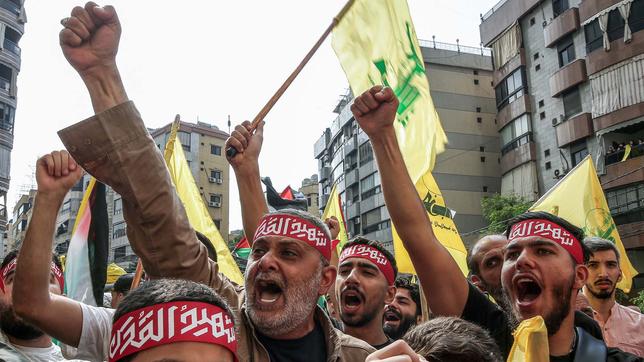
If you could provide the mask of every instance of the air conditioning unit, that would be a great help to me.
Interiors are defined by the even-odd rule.
[[[212,201],[208,202],[209,207],[219,208],[221,207],[221,203],[219,202],[215,202]]]
[[[215,183],[216,181],[217,180],[213,177],[209,177],[208,179],[210,183]]]
[[[220,184],[224,183],[222,182],[224,181],[220,178],[216,178],[218,179],[215,179],[215,183]]]

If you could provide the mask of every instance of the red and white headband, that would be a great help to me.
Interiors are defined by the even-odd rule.
[[[560,245],[570,253],[577,264],[583,264],[583,252],[581,242],[573,235],[568,231],[556,223],[543,219],[529,219],[518,222],[512,226],[508,239],[510,242],[518,238],[536,236],[552,241]]]
[[[236,360],[237,342],[233,318],[225,309],[207,303],[191,301],[174,301],[176,302],[163,303],[142,308],[123,315],[112,325],[109,353],[109,362],[116,361],[132,354],[158,346],[179,342],[197,342],[220,345],[232,352]]]
[[[395,277],[393,266],[384,254],[376,248],[369,245],[357,244],[345,247],[340,256],[339,263],[341,263],[345,260],[351,258],[361,258],[370,261],[375,264],[385,277],[389,285],[394,285]]]
[[[327,260],[330,260],[332,244],[330,239],[327,234],[323,229],[304,219],[294,215],[273,213],[264,216],[260,222],[253,239],[254,241],[262,237],[273,236],[279,236],[286,237],[302,241],[317,249]]]
[[[5,281],[8,276],[11,272],[14,272],[17,266],[17,257],[8,263],[5,267],[0,270],[0,288],[4,293],[5,289]],[[62,270],[52,261],[51,264],[51,272],[55,277],[59,285],[62,293],[64,290],[64,278]]]

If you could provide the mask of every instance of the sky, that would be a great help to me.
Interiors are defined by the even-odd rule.
[[[133,0],[112,0],[121,20],[123,30],[117,61],[129,98],[134,101],[148,127],[156,128],[171,122],[178,113],[184,122],[210,122],[226,132],[228,114],[234,124],[254,117],[306,54],[344,4],[346,0],[238,0],[234,1],[192,0],[171,1]],[[63,147],[56,132],[93,114],[89,97],[79,77],[67,63],[59,48],[58,33],[61,29],[60,20],[68,16],[72,8],[82,2],[64,0],[48,1],[26,0],[27,22],[21,42],[22,63],[18,81],[18,101],[15,122],[8,207],[10,214],[22,190],[36,184],[33,173],[37,157]],[[333,111],[340,97],[348,88],[348,82],[332,49],[329,37],[268,115],[260,164],[261,176],[270,176],[276,188],[281,189],[289,184],[297,189],[303,179],[317,173],[317,163],[313,154],[313,145],[335,118]],[[407,0],[418,38],[455,44],[457,37],[462,45],[479,46],[480,14],[488,11],[498,0]],[[230,230],[241,229],[241,214],[236,183],[230,169]]]

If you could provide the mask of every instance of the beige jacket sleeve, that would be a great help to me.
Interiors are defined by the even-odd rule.
[[[194,230],[189,223],[185,210],[174,188],[162,155],[147,130],[133,102],[126,102],[58,132],[63,143],[72,156],[84,169],[98,180],[110,186],[122,196],[124,215],[127,225],[127,235],[134,251],[141,259],[145,272],[152,278],[170,277],[191,280],[209,285],[220,293],[233,306],[237,306],[239,301],[239,291],[229,280],[219,273],[216,262],[208,259],[207,250],[198,240]]]

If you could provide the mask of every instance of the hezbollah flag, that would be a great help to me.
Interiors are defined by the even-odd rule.
[[[392,88],[400,102],[395,123],[396,132],[400,147],[412,181],[416,183],[428,170],[432,169],[436,155],[444,150],[444,146],[447,140],[431,98],[429,86],[425,71],[424,63],[406,0],[355,0],[339,22],[334,28],[332,44],[347,77],[354,95],[359,95],[375,85],[384,85]]]
[[[164,151],[164,157],[173,182],[186,211],[189,221],[193,228],[208,237],[217,252],[217,260],[220,271],[231,280],[238,284],[243,284],[244,279],[227,246],[220,234],[209,214],[198,188],[195,182],[187,162],[180,142],[176,142],[176,137],[179,126],[179,117],[177,116],[174,123]]]
[[[625,250],[607,204],[601,185],[591,158],[588,156],[561,180],[545,194],[531,207],[529,211],[545,211],[563,218],[575,225],[583,229],[586,236],[597,236],[614,242],[620,253],[620,266],[623,277],[617,286],[628,293],[632,285],[632,278],[638,273],[632,265]]]
[[[417,191],[427,211],[435,236],[450,253],[458,265],[466,277],[468,273],[467,260],[467,252],[454,222],[452,211],[446,207],[442,194],[435,181],[431,172],[427,172],[416,184]],[[395,253],[397,265],[400,273],[405,273],[416,274],[408,254],[402,243],[394,227],[392,227]]]
[[[103,306],[103,292],[107,277],[107,264],[109,249],[109,229],[106,198],[105,185],[96,181],[92,176],[85,192],[73,227],[71,240],[65,260],[65,294],[76,301],[95,306]]]
[[[322,220],[325,220],[333,216],[336,217],[339,222],[340,226],[340,230],[337,238],[339,241],[338,245],[336,246],[338,255],[340,255],[343,246],[348,240],[348,235],[346,230],[346,226],[344,216],[342,210],[342,206],[340,196],[337,191],[337,183],[333,185],[333,186],[323,213]]]

